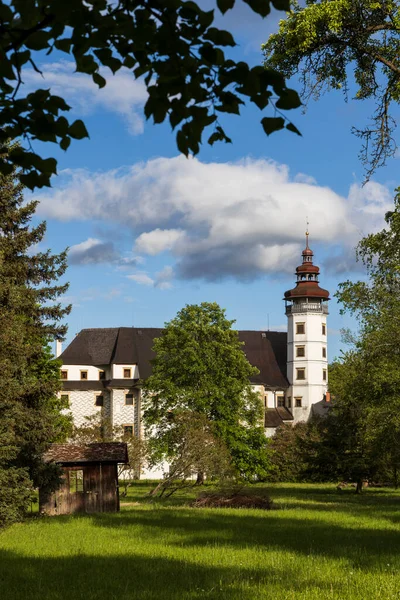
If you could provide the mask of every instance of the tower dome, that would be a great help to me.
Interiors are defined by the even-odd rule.
[[[329,292],[319,286],[318,275],[319,277],[319,267],[313,264],[313,252],[309,247],[309,234],[307,230],[306,235],[306,248],[303,250],[302,255],[303,260],[301,265],[296,268],[296,273],[297,281],[295,287],[285,292],[284,297],[285,300],[305,299],[309,298],[313,300],[320,299],[318,300],[324,301],[329,300]]]

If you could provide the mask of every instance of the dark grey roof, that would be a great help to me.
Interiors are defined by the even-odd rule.
[[[80,444],[69,443],[71,444],[52,444],[43,457],[45,462],[68,463],[105,462],[128,463],[127,447],[127,443],[117,442],[104,442],[102,443]]]
[[[277,427],[283,424],[284,422],[293,420],[294,418],[287,408],[283,407],[279,407],[277,408],[270,408],[265,411],[265,424],[264,422],[265,427]]]
[[[152,349],[154,343],[154,339],[162,335],[164,329],[158,328],[133,328],[87,329],[82,330],[60,356],[64,365],[78,364],[99,366],[113,363],[122,364],[138,364],[140,379],[146,379],[151,373],[151,362],[155,355]],[[252,377],[251,382],[255,384],[284,389],[288,387],[286,376],[286,349],[287,333],[280,332],[239,331],[239,338],[244,344],[243,349],[250,363],[259,369],[260,374]],[[69,387],[73,382],[66,382],[66,389],[79,389]],[[117,385],[123,385],[118,381]]]
[[[100,366],[110,364],[113,356],[120,328],[97,328],[95,329],[82,329],[79,333],[59,357],[65,365],[77,365],[75,364]]]
[[[243,349],[250,363],[259,369],[260,373],[251,378],[252,383],[258,385],[262,384],[271,387],[283,389],[288,388],[288,383],[285,375],[286,369],[287,334],[284,332],[239,331],[239,338],[244,344]]]

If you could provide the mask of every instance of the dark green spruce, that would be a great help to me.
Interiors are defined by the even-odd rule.
[[[61,414],[62,404],[56,395],[59,388],[59,362],[53,359],[48,343],[55,338],[63,338],[67,328],[61,321],[69,313],[70,307],[63,308],[56,299],[67,290],[67,284],[57,285],[57,281],[66,271],[66,252],[54,256],[49,252],[39,252],[34,249],[43,239],[45,232],[45,222],[33,227],[30,223],[36,208],[36,201],[24,203],[22,187],[15,171],[6,176],[0,174],[0,412],[0,526],[21,518],[28,506],[32,488],[42,484],[51,485],[58,474],[42,464],[42,454],[51,442],[64,439],[69,427],[69,419]],[[3,157],[9,150],[5,146],[2,151]]]

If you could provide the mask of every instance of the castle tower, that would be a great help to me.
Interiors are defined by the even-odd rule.
[[[285,292],[284,299],[288,319],[287,356],[287,376],[290,386],[287,392],[286,404],[293,414],[295,422],[308,420],[312,407],[318,412],[323,403],[327,389],[328,371],[327,344],[327,323],[329,292],[319,287],[319,268],[313,264],[313,253],[309,246],[308,240],[309,234],[307,230],[306,235],[306,247],[302,254],[303,263],[295,269],[297,278],[296,287]]]

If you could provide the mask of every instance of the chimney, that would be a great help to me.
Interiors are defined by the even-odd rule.
[[[56,358],[57,358],[61,355],[62,351],[62,342],[60,340],[56,340],[56,350],[55,355],[56,353]]]

